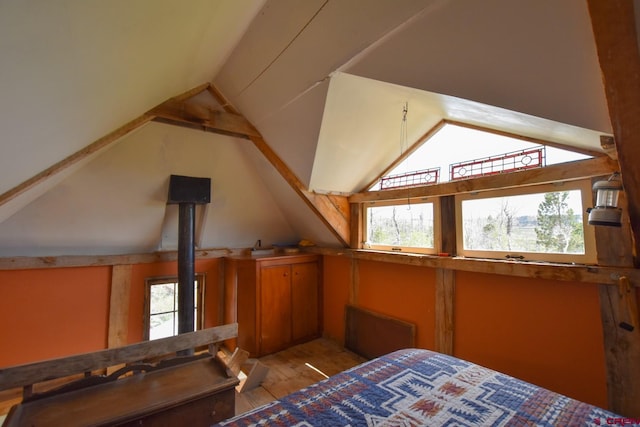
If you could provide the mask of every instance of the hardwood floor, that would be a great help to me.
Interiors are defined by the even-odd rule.
[[[240,414],[289,394],[365,361],[365,359],[345,349],[338,344],[330,340],[320,338],[259,359],[260,363],[270,368],[260,387],[240,393],[236,392],[236,414]]]

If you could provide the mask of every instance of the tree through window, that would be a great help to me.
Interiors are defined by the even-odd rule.
[[[595,262],[595,252],[593,244],[593,230],[585,227],[585,208],[591,195],[590,182],[564,183],[565,190],[555,185],[538,186],[533,188],[489,191],[479,194],[466,194],[457,196],[457,209],[460,234],[458,252],[466,256],[493,258],[503,257],[529,260],[590,263]]]

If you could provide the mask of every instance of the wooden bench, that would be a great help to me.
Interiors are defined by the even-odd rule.
[[[152,341],[148,341],[117,348],[0,369],[0,390],[23,387],[23,401],[11,409],[3,426],[44,425],[160,425],[210,425],[234,415],[236,377],[216,355],[218,343],[237,336],[237,324],[231,324]],[[34,393],[34,384],[80,374],[85,377],[55,389]],[[187,350],[191,350],[208,345],[210,351],[190,356],[176,356]],[[120,367],[110,374],[103,373],[112,367]]]

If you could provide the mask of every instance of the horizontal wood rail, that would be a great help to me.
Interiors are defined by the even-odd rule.
[[[51,268],[108,266],[138,264],[177,261],[177,251],[165,251],[143,254],[109,255],[76,255],[56,256],[34,257],[12,257],[0,258],[0,270],[34,269]],[[233,249],[218,248],[214,249],[208,249],[196,250],[195,255],[197,259],[203,259],[218,258],[239,255],[250,252],[251,248],[239,249]]]
[[[142,342],[121,347],[37,362],[0,369],[0,390],[29,386],[36,383],[69,376],[84,372],[90,372],[119,364],[136,362],[146,359],[165,355],[182,350],[203,346],[237,337],[238,327],[237,323],[225,325],[182,334],[172,337]]]
[[[553,165],[542,168],[533,169],[490,176],[479,177],[435,184],[399,189],[372,191],[354,194],[348,197],[349,203],[358,203],[373,202],[385,200],[403,200],[416,197],[431,197],[453,195],[463,193],[476,192],[535,185],[564,181],[571,181],[600,176],[609,175],[613,172],[619,170],[618,163],[606,156],[596,158]]]
[[[578,282],[618,286],[620,277],[627,277],[633,286],[640,287],[640,269],[589,265],[551,263],[541,262],[455,257],[444,257],[432,255],[405,253],[393,253],[381,251],[354,249],[316,248],[308,248],[304,251],[333,256],[346,256],[354,259],[393,263],[472,272],[551,280]]]

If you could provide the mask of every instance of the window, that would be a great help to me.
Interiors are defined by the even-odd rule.
[[[586,227],[586,207],[591,205],[592,192],[589,180],[506,190],[489,191],[473,194],[456,195],[457,236],[458,255],[473,257],[515,259],[558,262],[577,262],[587,264],[596,262],[594,231],[592,227]]]
[[[590,156],[571,151],[549,146],[541,146],[523,139],[501,135],[491,131],[470,128],[448,123],[423,142],[403,160],[391,169],[370,187],[369,191],[433,184],[459,179],[464,179],[494,174],[511,172],[589,158]]]
[[[436,246],[439,240],[436,217],[437,207],[437,200],[429,201],[422,199],[413,199],[402,202],[395,201],[391,202],[373,202],[365,205],[364,235],[366,240],[364,244],[364,248],[387,250],[429,253],[437,253]]]
[[[178,279],[175,277],[152,278],[146,280],[145,307],[145,339],[155,339],[173,336],[178,334]],[[196,330],[202,329],[204,309],[203,304],[205,279],[204,274],[197,274],[194,283],[194,301],[195,305],[194,322]]]

